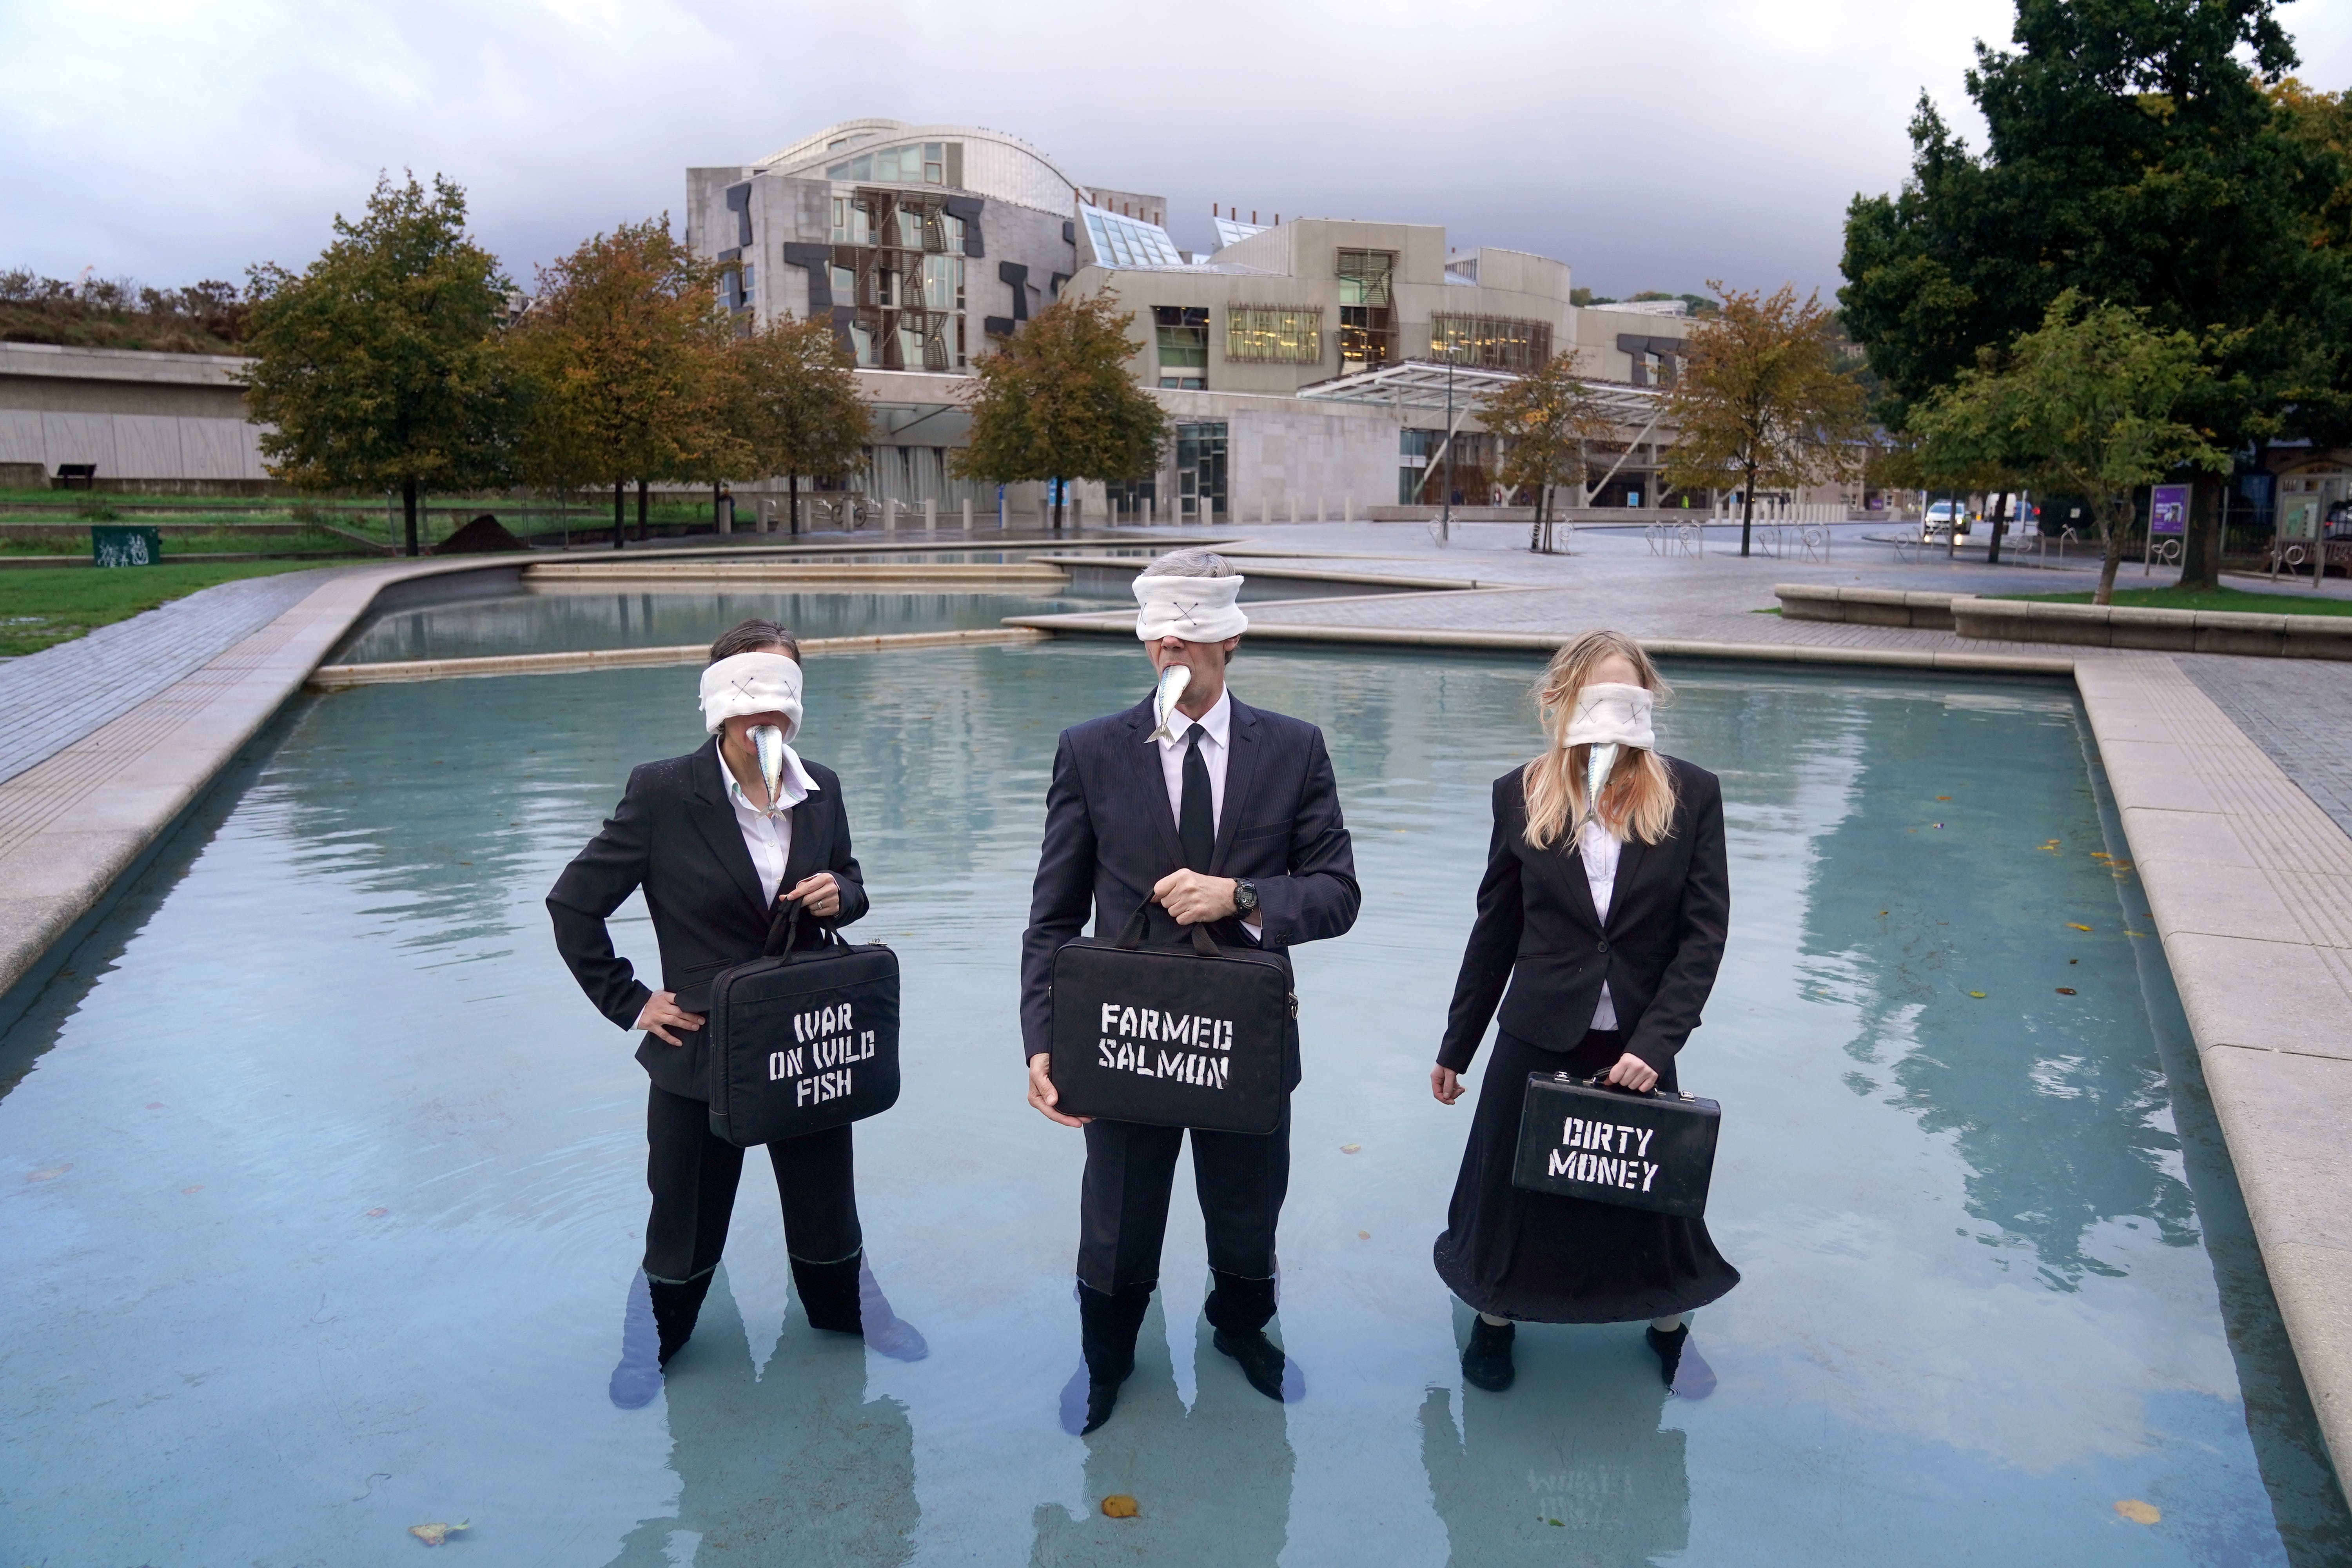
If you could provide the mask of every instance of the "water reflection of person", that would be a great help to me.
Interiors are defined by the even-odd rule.
[[[1058,1503],[1037,1507],[1032,1568],[1057,1568],[1147,1557],[1155,1562],[1273,1568],[1286,1546],[1295,1466],[1284,1405],[1261,1399],[1236,1380],[1218,1374],[1213,1329],[1203,1318],[1196,1322],[1193,1346],[1196,1399],[1188,1413],[1180,1399],[1171,1368],[1147,1351],[1122,1392],[1119,1421],[1087,1435],[1086,1509],[1076,1520]],[[1118,1520],[1101,1513],[1101,1500],[1116,1494],[1137,1500],[1138,1516]],[[1144,1321],[1147,1346],[1164,1343],[1165,1330],[1156,1297]]]
[[[849,1338],[784,1334],[763,1369],[755,1365],[741,1317],[722,1277],[705,1300],[694,1358],[681,1363],[666,1382],[672,1468],[680,1484],[675,1513],[641,1521],[625,1540],[611,1568],[661,1568],[683,1560],[673,1549],[677,1533],[696,1535],[706,1556],[769,1563],[887,1565],[909,1560],[920,1511],[916,1497],[911,1423],[904,1407],[891,1398],[866,1399],[864,1348]]]
[[[1690,1496],[1684,1433],[1658,1424],[1667,1394],[1640,1363],[1590,1343],[1573,1353],[1531,1358],[1522,1387],[1508,1399],[1467,1387],[1457,1430],[1446,1389],[1432,1388],[1421,1410],[1423,1456],[1436,1510],[1446,1525],[1453,1563],[1488,1568],[1521,1563],[1618,1568],[1648,1563],[1657,1554],[1687,1550]]]
[[[1512,1384],[1514,1322],[1594,1323],[1649,1321],[1648,1339],[1668,1385],[1695,1397],[1712,1390],[1712,1375],[1688,1346],[1687,1313],[1729,1292],[1740,1277],[1714,1247],[1704,1222],[1515,1186],[1515,1154],[1530,1073],[1563,1071],[1638,1091],[1676,1089],[1675,1060],[1712,988],[1726,943],[1729,894],[1720,788],[1715,774],[1655,752],[1650,709],[1664,683],[1635,641],[1599,630],[1571,640],[1552,658],[1536,694],[1549,742],[1544,755],[1495,781],[1489,859],[1431,1085],[1433,1097],[1450,1107],[1499,1006],[1500,1023],[1435,1261],[1441,1279],[1478,1314],[1462,1360],[1466,1380],[1495,1392]]]

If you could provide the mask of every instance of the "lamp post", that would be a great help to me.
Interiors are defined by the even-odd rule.
[[[1440,537],[1441,544],[1450,544],[1452,495],[1454,476],[1454,353],[1453,343],[1446,344],[1447,374],[1444,442],[1445,458]]]

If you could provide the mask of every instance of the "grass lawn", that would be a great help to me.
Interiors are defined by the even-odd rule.
[[[245,577],[305,569],[315,563],[236,563],[158,565],[109,570],[71,568],[0,571],[0,656],[21,656],[79,637],[90,629],[127,618],[203,588]]]
[[[2226,587],[2201,592],[2168,588],[2116,589],[2112,602],[2118,606],[2236,612],[2273,615],[2290,613],[2343,616],[2352,614],[2352,600],[2327,597],[2306,589],[2259,592]],[[2069,604],[2090,604],[2094,596],[2089,591],[2077,593],[1996,595],[2006,599]]]

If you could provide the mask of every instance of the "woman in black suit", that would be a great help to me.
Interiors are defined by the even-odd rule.
[[[1490,853],[1431,1088],[1437,1100],[1452,1106],[1499,1004],[1500,1022],[1444,1233],[1433,1248],[1440,1278],[1479,1315],[1462,1361],[1467,1381],[1497,1391],[1511,1384],[1514,1321],[1593,1323],[1645,1320],[1667,1384],[1690,1395],[1712,1386],[1702,1361],[1687,1350],[1686,1313],[1727,1293],[1740,1277],[1715,1248],[1703,1222],[1515,1187],[1511,1175],[1529,1073],[1564,1071],[1638,1090],[1676,1089],[1675,1056],[1699,1018],[1721,960],[1729,910],[1721,793],[1715,774],[1654,751],[1649,709],[1665,686],[1636,642],[1601,630],[1572,640],[1552,658],[1537,694],[1547,753],[1495,781]]]
[[[691,754],[637,766],[613,817],[565,869],[547,899],[559,949],[589,999],[616,1026],[645,1031],[635,1056],[649,1074],[647,1181],[652,1195],[643,1269],[658,1338],[656,1360],[634,1367],[627,1354],[614,1376],[614,1400],[628,1405],[650,1399],[659,1370],[688,1339],[724,1246],[742,1163],[742,1150],[709,1131],[704,1010],[712,976],[761,953],[778,914],[796,906],[803,915],[793,945],[819,945],[824,927],[854,922],[868,910],[838,776],[791,751],[802,711],[798,644],[781,625],[754,619],[735,626],[714,642],[700,687],[709,741]],[[919,1353],[919,1336],[894,1319],[863,1268],[862,1233],[855,1199],[851,1128],[848,1124],[767,1145],[777,1182],[793,1280],[812,1327],[892,1337],[877,1346],[897,1354]],[[605,920],[642,887],[662,959],[662,989],[650,989],[614,950]],[[782,731],[773,777],[764,775],[754,732],[766,725]]]

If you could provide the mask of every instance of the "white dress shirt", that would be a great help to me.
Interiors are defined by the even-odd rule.
[[[1196,722],[1205,731],[1200,747],[1210,782],[1213,839],[1221,829],[1230,752],[1232,705],[1229,689],[1222,692],[1213,705],[1197,720],[1189,720],[1180,711],[1173,716],[1176,737],[1171,741],[1154,734],[1150,741],[1157,747],[1172,818],[1181,826],[1184,760],[1190,746],[1190,727]],[[1259,939],[1260,916],[1254,911],[1242,917],[1244,931],[1254,942]]]
[[[1596,819],[1588,816],[1580,829],[1579,849],[1585,869],[1592,902],[1605,932],[1613,893],[1613,882],[1618,868],[1622,845]],[[1615,1030],[1619,1024],[1609,985],[1604,978],[1591,1030]]]
[[[773,908],[785,874],[792,844],[792,809],[820,787],[788,747],[778,795],[784,804],[783,811],[773,816],[751,803],[722,752],[719,760],[728,796],[761,886],[763,907]]]

